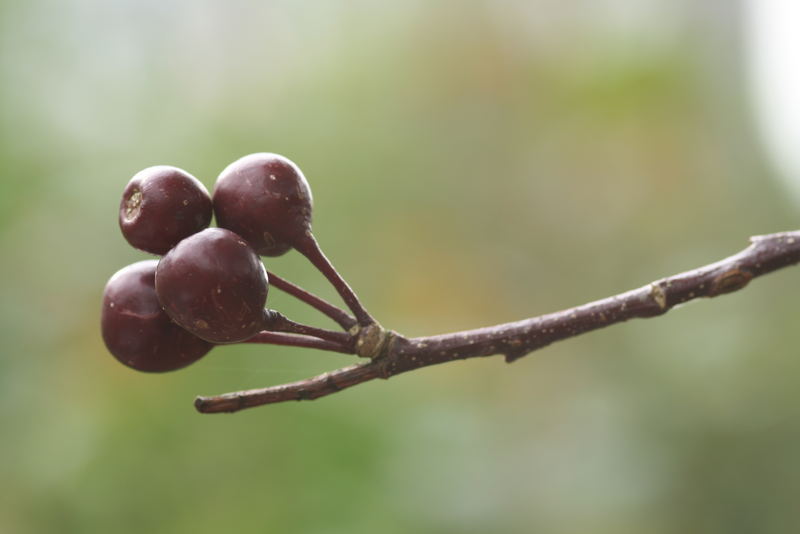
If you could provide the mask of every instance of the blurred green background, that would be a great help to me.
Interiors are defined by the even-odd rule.
[[[315,402],[274,405],[233,415],[199,416],[192,407],[193,396],[277,384],[349,364],[353,358],[282,347],[223,347],[184,371],[161,375],[138,374],[112,360],[99,337],[99,302],[105,281],[120,267],[146,257],[126,245],[115,222],[121,190],[134,172],[156,163],[184,167],[211,188],[219,171],[244,153],[281,152],[301,165],[315,193],[315,233],[333,261],[384,325],[413,337],[497,323],[562,309],[719,259],[744,247],[748,235],[797,228],[797,211],[762,153],[746,88],[736,3],[643,1],[275,2],[37,0],[0,3],[0,169],[0,281],[0,533],[214,533],[223,532],[394,533],[519,532],[575,533],[792,532],[800,520],[800,387],[795,269],[776,273],[731,296],[688,305],[656,320],[636,321],[554,345],[508,366],[498,357],[455,363],[365,385]],[[336,295],[295,253],[268,261],[269,268],[333,300]],[[331,323],[274,291],[270,303],[295,319],[329,327]]]

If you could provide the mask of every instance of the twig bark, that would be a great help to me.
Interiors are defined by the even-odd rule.
[[[659,280],[633,290],[562,311],[500,325],[435,336],[409,339],[391,331],[379,355],[370,361],[292,383],[210,397],[197,397],[195,407],[202,413],[231,412],[260,405],[291,400],[310,400],[325,396],[376,378],[387,378],[407,371],[455,360],[502,354],[510,362],[554,342],[635,318],[647,318],[661,315],[677,305],[701,297],[713,297],[738,290],[746,286],[751,279],[800,262],[800,230],[752,237],[750,246],[738,253],[715,263]]]

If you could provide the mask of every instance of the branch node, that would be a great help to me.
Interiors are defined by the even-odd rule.
[[[666,311],[667,307],[667,300],[666,295],[663,289],[656,283],[652,283],[650,286],[650,294],[653,299],[662,311]]]
[[[336,392],[340,391],[342,389],[337,383],[332,375],[328,374],[327,379],[326,377],[326,382],[331,389]]]
[[[504,357],[506,363],[512,363],[517,360],[528,354],[532,350],[524,349],[518,349],[514,350],[510,349],[503,353]]]
[[[376,322],[372,324],[358,328],[355,350],[357,355],[364,358],[375,359],[381,355],[391,334]]]
[[[741,289],[746,286],[753,277],[751,272],[737,268],[726,271],[714,278],[708,293],[709,298]]]

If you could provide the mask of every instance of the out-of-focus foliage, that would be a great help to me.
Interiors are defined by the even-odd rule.
[[[789,270],[758,281],[743,292],[564,342],[508,366],[498,358],[451,364],[363,386],[313,403],[277,405],[230,416],[200,416],[191,407],[192,396],[285,382],[347,364],[352,358],[285,348],[223,347],[187,370],[158,376],[135,373],[108,357],[99,335],[99,298],[106,279],[118,268],[145,256],[128,248],[115,225],[122,187],[137,170],[157,163],[183,166],[210,187],[221,168],[250,151],[274,151],[298,161],[315,191],[315,231],[329,255],[385,325],[409,335],[424,335],[516,319],[574,305],[717,259],[744,247],[748,235],[797,227],[796,211],[774,183],[760,154],[742,90],[742,53],[730,4],[643,1],[339,2],[83,1],[32,0],[0,6],[0,232],[2,296],[0,311],[0,531],[9,533],[426,532],[672,533],[789,532],[798,524],[800,401],[796,285],[800,272]],[[293,253],[268,267],[330,298],[335,297],[313,270]],[[273,291],[270,302],[293,318],[327,326],[316,314]]]

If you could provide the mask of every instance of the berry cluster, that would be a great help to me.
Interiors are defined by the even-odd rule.
[[[218,176],[212,198],[200,181],[182,169],[168,166],[149,167],[136,174],[125,187],[119,209],[119,226],[126,240],[136,249],[162,256],[160,260],[145,260],[125,267],[111,277],[104,290],[101,320],[102,336],[109,351],[123,364],[141,371],[159,372],[179,369],[205,356],[215,345],[249,341],[322,348],[353,353],[359,329],[376,324],[322,252],[311,232],[312,195],[301,169],[285,157],[268,153],[250,154],[232,163]],[[306,256],[331,281],[355,317],[275,275],[268,274],[259,256],[279,256],[294,248]],[[298,324],[265,307],[270,283],[327,314],[350,332],[336,332]],[[208,228],[214,214],[219,228]]]

